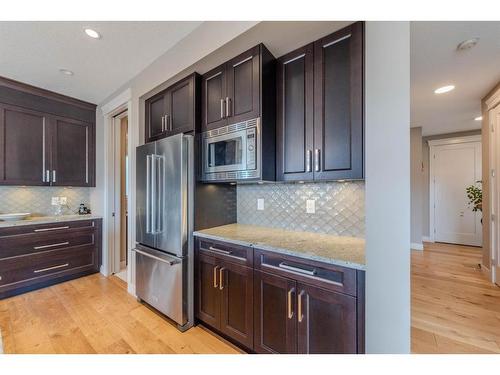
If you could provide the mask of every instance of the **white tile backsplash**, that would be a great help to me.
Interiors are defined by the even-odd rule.
[[[80,203],[84,203],[89,206],[91,188],[61,187],[44,187],[22,186],[2,186],[0,189],[0,213],[25,212],[30,212],[34,216],[45,216],[54,214],[56,207],[52,205],[52,197],[66,197],[67,201],[67,207],[63,207],[62,214],[70,214],[76,212]]]

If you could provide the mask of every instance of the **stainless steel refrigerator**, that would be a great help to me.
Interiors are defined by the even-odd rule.
[[[192,237],[194,214],[193,205],[194,187],[193,136],[180,134],[137,147],[136,154],[137,219],[136,234],[136,293],[138,298],[150,305],[174,321],[181,330],[187,329],[193,325],[194,316],[193,305],[193,242]]]

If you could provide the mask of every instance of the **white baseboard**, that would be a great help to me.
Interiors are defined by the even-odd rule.
[[[423,242],[435,242],[428,236],[423,236],[422,239]]]
[[[411,243],[411,249],[414,250],[423,250],[423,244],[421,243]]]

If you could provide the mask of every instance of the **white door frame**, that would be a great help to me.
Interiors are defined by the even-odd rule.
[[[119,217],[113,215],[116,209],[115,194],[115,162],[114,147],[115,137],[114,126],[115,116],[126,110],[128,118],[129,126],[127,149],[129,157],[129,183],[128,216],[128,228],[135,228],[135,205],[131,204],[135,201],[135,184],[131,183],[135,178],[135,149],[138,144],[138,135],[135,129],[132,125],[133,118],[131,89],[129,88],[101,107],[103,117],[104,117],[104,193],[105,195],[104,199],[103,244],[104,242],[103,260],[106,259],[106,268],[103,270],[105,275],[109,275],[113,273],[115,256],[116,236],[119,231],[115,230],[115,225],[120,226]],[[131,229],[128,236],[127,246],[128,260],[127,274],[128,292],[135,295],[135,281],[133,276],[135,272],[135,260],[132,253],[133,244],[135,244],[135,231]]]
[[[470,136],[458,137],[452,138],[448,138],[433,140],[428,140],[429,148],[429,213],[430,233],[429,233],[431,242],[435,242],[435,226],[434,209],[435,203],[434,172],[435,165],[433,156],[435,152],[435,147],[445,145],[465,143],[474,142],[481,142],[482,138],[481,135],[474,135]]]

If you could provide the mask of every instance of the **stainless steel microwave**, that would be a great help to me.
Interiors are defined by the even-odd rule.
[[[209,182],[239,181],[252,180],[258,180],[262,178],[261,170],[262,162],[261,140],[262,135],[261,130],[260,118],[254,119],[230,125],[219,128],[202,133],[202,180]]]

